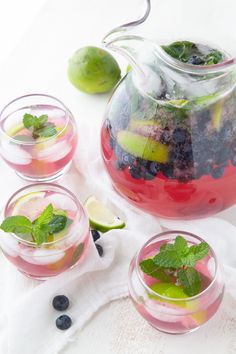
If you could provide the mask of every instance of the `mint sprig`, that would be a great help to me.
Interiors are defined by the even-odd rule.
[[[23,123],[25,128],[31,131],[32,133],[33,138],[36,139],[40,137],[46,137],[44,138],[50,137],[56,134],[57,132],[55,126],[55,124],[53,123],[48,122],[48,115],[42,115],[38,117],[30,114],[26,113],[23,118]]]
[[[37,245],[39,246],[43,243],[48,242],[49,236],[58,233],[64,229],[71,224],[71,220],[65,215],[57,215],[58,211],[56,209],[54,215],[54,210],[52,204],[49,204],[43,211],[39,217],[32,222],[27,217],[18,215],[16,216],[7,217],[2,223],[0,227],[3,231],[10,233],[14,233],[22,237],[30,235]]]
[[[165,243],[161,245],[159,253],[152,258],[144,260],[140,263],[140,267],[143,272],[155,278],[165,282],[170,282],[171,278],[177,285],[181,284],[185,293],[190,296],[193,296],[199,293],[201,288],[201,278],[199,272],[194,268],[197,262],[207,256],[209,250],[209,246],[205,241],[197,245],[188,246],[187,241],[181,236],[177,236],[174,243]],[[166,280],[165,275],[168,275],[169,280]]]

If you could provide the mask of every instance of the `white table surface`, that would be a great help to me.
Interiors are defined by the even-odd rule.
[[[66,73],[68,59],[77,48],[88,44],[99,45],[101,39],[106,32],[117,24],[122,17],[125,3],[125,11],[130,14],[134,13],[133,1],[97,0],[51,0],[46,3],[28,31],[7,60],[0,68],[0,107],[15,97],[28,93],[38,92],[49,93],[63,100],[70,108],[78,120],[79,127],[80,117],[88,117],[85,119],[102,120],[104,111],[109,95],[87,96],[77,91],[68,81]],[[160,333],[151,328],[136,312],[129,299],[124,299],[110,304],[100,310],[81,332],[77,333],[75,340],[64,349],[60,354],[89,354],[93,353],[106,354],[194,354],[205,353],[204,349],[206,344],[210,345],[213,354],[231,354],[236,353],[236,342],[232,340],[230,344],[226,345],[224,340],[226,336],[236,334],[236,322],[223,326],[221,320],[223,315],[220,311],[212,320],[211,326],[207,324],[197,332],[185,336],[185,347],[179,336],[172,336]],[[1,204],[5,201],[10,194],[25,183],[19,180],[15,174],[0,160],[0,186]],[[236,207],[234,207],[218,215],[236,225],[235,211]]]

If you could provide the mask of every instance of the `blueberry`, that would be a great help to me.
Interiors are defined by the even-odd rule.
[[[111,149],[114,150],[115,145],[115,141],[113,137],[112,138],[111,136],[109,141]]]
[[[174,142],[175,143],[183,143],[187,141],[189,136],[189,135],[186,129],[180,128],[176,128],[173,133],[172,135],[172,139]]]
[[[148,171],[150,173],[154,176],[158,175],[157,174],[160,170],[160,165],[156,162],[151,162],[149,166]]]
[[[136,179],[140,179],[142,176],[142,172],[140,168],[136,166],[131,166],[129,169],[131,176]]]
[[[72,321],[70,317],[66,315],[62,315],[56,319],[56,327],[61,330],[65,330],[70,328],[72,324]]]
[[[96,230],[91,230],[92,238],[93,236],[93,241],[96,242],[100,237],[100,233]]]
[[[129,154],[124,152],[122,155],[121,160],[123,164],[129,166],[133,164],[135,160],[135,157]]]
[[[120,158],[120,160],[122,160],[123,152],[122,148],[117,144],[115,146],[115,152],[116,156]]]
[[[163,165],[162,170],[162,172],[164,175],[165,176],[168,178],[173,178],[173,166],[169,165]]]
[[[100,244],[96,244],[96,246],[99,256],[102,257],[104,253],[102,246]]]
[[[220,139],[224,140],[222,141],[227,141],[227,142],[232,140],[233,136],[233,132],[232,125],[230,123],[226,123],[222,128],[220,132]]]
[[[69,306],[69,299],[64,295],[58,295],[54,297],[53,301],[52,305],[53,304],[54,309],[58,310],[59,311],[65,311]]]
[[[162,144],[166,144],[170,142],[171,138],[171,137],[170,133],[168,129],[165,129],[161,135],[160,140],[160,141]]]
[[[224,173],[224,167],[218,167],[211,170],[213,171],[211,173],[213,178],[217,179],[222,177]]]
[[[136,166],[143,167],[143,168],[147,168],[149,164],[149,161],[139,158],[136,158]]]
[[[117,170],[121,170],[125,169],[126,165],[122,162],[119,160],[117,160],[115,164],[115,166]]]
[[[144,172],[144,176],[143,176],[145,180],[152,180],[156,177],[152,174],[147,172]]]
[[[192,179],[190,175],[186,174],[187,175],[183,175],[178,178],[178,182],[182,183],[186,183]]]
[[[224,148],[222,149],[221,149],[217,155],[216,160],[216,164],[222,164],[226,162],[227,162],[230,157],[230,152],[228,148]]]
[[[188,62],[189,64],[196,65],[202,65],[204,64],[204,60],[200,57],[196,55],[192,55],[189,59]]]

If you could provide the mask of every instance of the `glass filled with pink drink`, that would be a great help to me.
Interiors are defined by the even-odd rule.
[[[33,181],[51,181],[60,177],[69,167],[77,145],[77,129],[75,120],[68,108],[59,100],[51,96],[40,94],[33,94],[20,97],[9,103],[0,113],[0,154],[7,164],[22,178]]]
[[[5,208],[0,233],[0,245],[4,254],[11,263],[16,266],[18,270],[27,276],[37,279],[44,280],[61,273],[81,262],[85,259],[87,247],[90,235],[89,222],[82,206],[74,194],[65,188],[57,185],[45,183],[43,184],[34,184],[23,188],[16,192],[8,201]]]
[[[224,289],[224,284],[221,267],[219,265],[215,254],[211,247],[204,242],[201,238],[190,233],[180,231],[162,232],[147,241],[131,262],[129,273],[129,289],[131,298],[137,310],[144,319],[152,326],[160,331],[172,334],[181,334],[193,331],[197,329],[214,316],[220,305],[223,297]],[[170,257],[169,261],[165,257],[167,253]],[[162,268],[157,261],[162,262]],[[170,260],[175,263],[168,263]],[[181,258],[184,265],[181,265]],[[165,267],[171,265],[174,267]]]

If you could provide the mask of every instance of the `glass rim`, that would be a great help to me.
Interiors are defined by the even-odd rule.
[[[153,241],[161,237],[167,235],[165,236],[176,234],[189,236],[201,242],[206,242],[205,240],[198,236],[192,233],[184,231],[178,230],[172,230],[170,231],[165,231],[158,234],[154,236],[147,240],[137,253],[135,257],[135,268],[138,278],[142,285],[150,294],[166,301],[167,302],[183,302],[183,301],[187,302],[195,300],[201,297],[210,290],[216,281],[218,275],[219,269],[219,265],[217,257],[214,251],[210,245],[208,243],[209,247],[209,251],[210,251],[215,262],[215,273],[213,278],[208,286],[202,291],[200,293],[193,296],[190,296],[186,298],[173,298],[159,294],[155,292],[147,285],[143,279],[141,274],[142,272],[139,265],[141,256],[141,254],[146,247]]]
[[[54,96],[47,94],[35,93],[31,93],[33,94],[28,94],[20,96],[12,100],[7,104],[6,104],[0,112],[0,130],[3,135],[10,141],[14,142],[14,144],[29,146],[34,146],[40,144],[45,143],[52,140],[56,138],[63,133],[66,129],[69,123],[70,117],[74,117],[73,116],[71,112],[65,104],[60,100]],[[22,141],[15,139],[9,135],[7,133],[3,128],[1,123],[4,119],[8,119],[12,114],[16,112],[16,110],[5,116],[4,115],[5,110],[11,106],[11,105],[20,100],[29,98],[32,97],[36,97],[41,98],[39,97],[48,98],[54,100],[62,106],[64,111],[65,111],[65,122],[62,129],[52,136],[38,141]],[[35,105],[31,105],[22,108],[27,108]]]
[[[19,189],[11,195],[6,204],[3,210],[4,219],[6,217],[6,213],[7,209],[12,201],[16,196],[22,192],[27,190],[28,189],[37,187],[41,186],[47,188],[55,188],[65,192],[74,202],[77,208],[76,213],[76,218],[78,217],[77,221],[78,223],[83,219],[81,218],[86,217],[86,215],[84,209],[78,198],[76,197],[74,193],[73,193],[65,187],[57,184],[51,183],[34,183],[23,187]],[[67,234],[61,238],[50,242],[46,242],[41,245],[37,245],[35,242],[31,241],[25,240],[21,238],[15,234],[10,232],[9,234],[15,239],[19,242],[28,246],[36,248],[41,248],[45,246],[56,244],[66,239],[71,237],[71,235]]]

